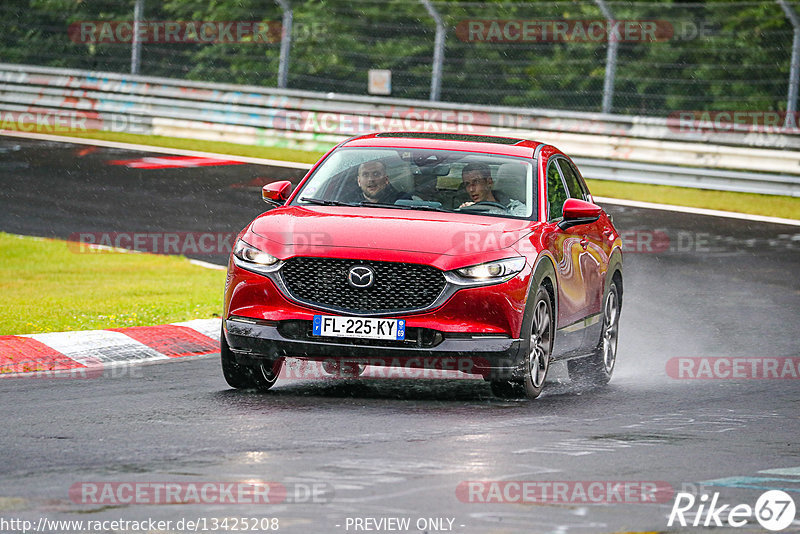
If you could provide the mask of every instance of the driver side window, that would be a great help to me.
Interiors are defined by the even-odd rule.
[[[567,198],[567,194],[555,160],[551,160],[548,166],[547,177],[548,222],[562,217],[562,213],[563,205]]]

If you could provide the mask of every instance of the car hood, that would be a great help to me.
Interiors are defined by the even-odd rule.
[[[298,254],[298,249],[306,250],[339,248],[402,251],[429,254],[457,256],[496,252],[508,248],[532,231],[533,222],[526,220],[430,211],[336,206],[292,207],[277,208],[260,216],[251,223],[250,231],[277,245],[290,255]]]

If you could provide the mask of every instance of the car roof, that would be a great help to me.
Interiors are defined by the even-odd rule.
[[[532,157],[537,147],[543,143],[518,138],[471,134],[432,132],[381,132],[355,137],[344,142],[339,146],[348,147],[413,148],[449,150],[485,153],[522,157]]]

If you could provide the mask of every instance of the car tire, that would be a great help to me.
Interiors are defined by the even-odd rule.
[[[555,327],[555,322],[551,297],[546,288],[539,287],[535,296],[530,325],[530,331],[523,373],[522,377],[502,380],[492,380],[491,385],[492,391],[496,396],[504,398],[523,398],[536,399],[542,392],[551,361]]]
[[[601,335],[596,347],[590,355],[568,361],[568,369],[569,375],[572,380],[592,386],[599,386],[607,384],[610,380],[615,366],[616,360],[620,313],[621,309],[621,301],[618,287],[616,282],[612,280],[604,298]]]
[[[267,390],[275,384],[283,364],[283,359],[278,359],[271,363],[267,362],[255,365],[246,365],[237,363],[235,357],[226,340],[223,329],[220,336],[220,353],[223,375],[228,385],[236,389],[250,389]]]

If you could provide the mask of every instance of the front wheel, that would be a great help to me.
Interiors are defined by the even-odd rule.
[[[549,368],[554,338],[554,324],[553,307],[549,293],[544,287],[540,287],[537,291],[533,308],[527,357],[524,366],[524,372],[522,377],[509,380],[496,380],[491,382],[492,390],[496,396],[506,398],[523,397],[534,399],[541,394]]]
[[[603,311],[603,323],[600,339],[597,346],[591,355],[583,358],[568,361],[568,370],[571,379],[591,385],[605,385],[610,381],[616,361],[621,303],[619,292],[616,282],[612,281],[604,300]]]
[[[226,340],[223,329],[220,336],[220,352],[223,375],[227,383],[235,389],[250,389],[267,390],[275,384],[283,364],[283,359],[252,365],[248,365],[237,363],[235,357]]]

